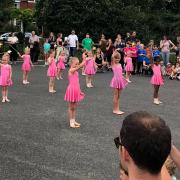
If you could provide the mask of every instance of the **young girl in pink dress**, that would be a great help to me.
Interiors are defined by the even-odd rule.
[[[126,57],[125,55],[124,61],[126,65],[125,67],[126,73],[126,79],[128,83],[132,83],[131,82],[129,78],[131,74],[131,73],[133,70],[133,66],[132,62],[131,53],[132,52],[128,51]]]
[[[77,103],[84,99],[84,93],[81,92],[79,81],[79,75],[77,70],[83,67],[85,62],[82,62],[79,66],[79,62],[78,58],[74,57],[70,60],[70,68],[68,73],[69,83],[67,88],[66,91],[64,99],[65,101],[69,102],[68,115],[69,113],[70,127],[73,128],[79,128],[80,126],[80,124],[76,122],[75,117],[76,119],[76,113]]]
[[[55,58],[55,53],[52,49],[50,52],[50,54],[48,60],[48,65],[49,65],[47,73],[47,75],[50,79],[49,80],[49,91],[50,93],[54,93],[56,92],[55,89],[55,79],[57,75],[57,69],[55,60],[54,56]]]
[[[23,83],[24,85],[29,84],[28,77],[29,73],[31,70],[31,66],[33,66],[30,56],[30,49],[28,48],[25,49],[25,54],[21,56],[18,52],[19,56],[23,59],[22,69],[23,73]]]
[[[64,65],[65,59],[65,52],[63,51],[62,50],[58,59],[57,66],[57,79],[60,80],[58,79],[63,79],[62,76],[62,72],[65,68],[65,63]]]
[[[10,101],[8,98],[8,87],[12,85],[12,70],[11,65],[8,64],[9,60],[9,58],[10,58],[8,53],[5,53],[2,58],[2,63],[0,65],[0,86],[2,86],[2,101],[3,103],[7,102],[11,102]]]
[[[151,84],[154,85],[154,104],[158,105],[162,103],[163,102],[159,101],[159,90],[160,86],[164,84],[164,81],[163,76],[161,70],[160,61],[159,57],[155,57],[154,60],[154,64],[153,62],[152,67],[153,75],[151,79]]]
[[[85,49],[83,49],[82,58],[82,62],[84,62],[86,60],[87,56],[87,50]],[[85,72],[85,67],[83,65],[82,70],[82,75],[85,76],[86,75]]]
[[[117,52],[116,51],[113,55],[112,64],[112,68],[114,75],[111,81],[110,88],[111,86],[114,90],[113,97],[113,113],[119,115],[125,114],[123,113],[125,112],[120,111],[119,103],[121,91],[126,87],[128,83],[124,78],[122,74],[122,68],[121,64],[119,64],[120,59],[121,61],[121,55]]]
[[[93,54],[90,50],[87,54],[88,54],[88,56],[85,61],[85,71],[84,71],[86,75],[86,85],[88,88],[92,88],[93,87],[92,82],[92,78],[94,74],[95,76],[96,72],[96,70],[97,66],[96,68],[95,57],[94,59]]]

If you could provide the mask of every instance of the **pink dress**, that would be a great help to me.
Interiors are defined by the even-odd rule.
[[[125,47],[124,50],[125,55],[129,54],[127,53],[130,52],[131,52],[129,47]]]
[[[4,65],[3,63],[0,68],[0,86],[8,86],[12,85],[12,80],[10,79],[11,71],[11,65],[7,64]]]
[[[68,87],[67,87],[65,95],[64,100],[70,102],[78,102],[82,100],[83,100],[84,96],[84,95],[81,94],[81,91],[79,81],[79,75],[77,71],[72,74],[69,74],[68,76],[69,82]]]
[[[132,72],[133,70],[132,58],[130,57],[125,57],[126,66],[125,69],[127,72]]]
[[[31,71],[31,66],[30,55],[23,55],[23,61],[24,61],[22,65],[22,70],[27,72]]]
[[[164,82],[161,71],[161,66],[160,65],[156,65],[154,64],[152,68],[153,72],[153,75],[150,82],[152,83],[150,84],[157,85],[163,85],[164,83]]]
[[[86,75],[94,75],[96,72],[95,67],[95,63],[94,58],[87,58],[85,64],[85,70],[84,71]]]
[[[137,47],[131,47],[130,49],[131,53],[131,57],[137,57],[137,53],[138,51]]]
[[[54,57],[49,65],[47,73],[48,78],[49,77],[56,77],[57,75],[57,69],[55,60]]]
[[[65,68],[64,62],[65,58],[66,57],[59,57],[59,60],[57,64],[57,68],[61,70],[64,70]]]
[[[122,68],[121,64],[119,64],[117,65],[112,67],[112,68],[114,75],[111,81],[110,87],[117,89],[124,89],[127,85],[128,83],[124,78],[122,74]]]

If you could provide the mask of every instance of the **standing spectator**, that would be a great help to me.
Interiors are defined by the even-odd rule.
[[[87,37],[83,39],[82,42],[83,49],[86,49],[87,51],[91,51],[93,47],[94,42],[93,41],[90,37],[89,33],[87,33],[86,36]]]
[[[107,41],[104,34],[103,35],[102,33],[101,38],[99,42],[99,46],[104,55],[106,55],[106,51]]]
[[[133,66],[133,70],[132,74],[135,74],[137,66],[137,57],[138,49],[135,42],[133,42],[131,47],[130,48],[132,60]]]
[[[48,39],[47,37],[43,46],[44,54],[45,62],[45,66],[48,65],[47,59],[48,59],[50,49],[51,45],[48,43]]]
[[[56,41],[57,48],[56,51],[56,61],[57,61],[59,56],[61,52],[62,50],[63,52],[63,46],[62,33],[60,33],[59,32],[58,37]]]
[[[171,150],[171,133],[169,128],[166,124],[164,120],[157,116],[143,111],[139,111],[141,112],[136,112],[131,114],[124,119],[123,123],[121,128],[119,137],[114,139],[116,147],[119,149],[120,159],[120,163],[123,170],[128,177],[129,180],[161,180],[159,179],[166,180],[171,180],[171,178],[167,171],[167,169],[163,166]],[[173,157],[179,157],[178,153]],[[176,153],[170,153],[174,155]]]
[[[18,55],[16,49],[17,48],[16,45],[18,41],[18,39],[15,35],[14,33],[11,33],[9,36],[8,40],[10,51],[11,49],[10,60],[13,64],[16,64],[17,59]]]
[[[125,43],[127,43],[131,41],[130,33],[128,31],[126,34]]]
[[[77,50],[78,48],[79,50],[79,44],[77,35],[76,35],[74,30],[73,29],[71,33],[68,37],[68,42],[70,50],[70,56],[73,57],[74,57]]]
[[[144,48],[144,44],[142,44],[141,43],[140,48],[138,51],[138,57],[137,70],[137,74],[141,74],[142,70],[142,68],[143,62],[146,57],[147,54],[145,49]]]
[[[54,47],[56,40],[53,32],[50,32],[49,39],[48,41],[51,46],[51,50],[52,49],[56,48]]]
[[[133,42],[136,43],[137,41],[136,35],[136,31],[133,31],[131,34],[130,40],[133,44]]]
[[[38,62],[38,58],[40,50],[39,47],[39,38],[35,33],[35,31],[32,31],[32,35],[29,39],[30,49],[30,53],[31,59],[34,64],[37,64]]]
[[[172,42],[173,41],[169,40],[167,36],[165,36],[164,35],[163,40],[160,41],[160,45],[162,57],[165,65],[166,67],[169,62],[170,53],[171,45],[173,49],[175,46]]]
[[[109,70],[111,67],[111,58],[114,50],[114,46],[112,40],[113,39],[108,39],[108,41],[106,49],[106,56],[108,65],[107,63],[108,67]]]
[[[114,48],[121,54],[121,61],[120,62],[123,69],[124,69],[124,51],[123,50],[125,46],[125,43],[122,39],[121,35],[119,34],[118,34],[114,44]]]
[[[177,36],[177,40],[176,51],[176,56],[180,56],[180,35],[178,38]]]

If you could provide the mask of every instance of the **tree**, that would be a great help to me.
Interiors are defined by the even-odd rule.
[[[7,24],[8,24],[7,21],[8,23],[11,19],[11,15],[10,17],[11,14],[11,11],[14,4],[14,1],[12,0],[1,0],[0,3],[0,28],[2,31]]]
[[[23,9],[25,10],[18,9],[14,9],[11,14],[11,17],[17,19],[21,21],[21,30],[23,33],[26,29],[27,24],[32,22],[33,20],[33,11],[30,9]]]
[[[124,36],[126,32],[135,30],[138,32],[138,36],[145,41],[147,41],[151,38],[160,39],[163,34],[173,36],[177,34],[179,30],[180,2],[179,0],[102,0],[94,0],[96,1],[82,0],[39,0],[36,7],[36,17],[39,27],[44,27],[45,32],[53,31],[54,33],[62,32],[67,35],[71,30],[71,29],[75,29],[80,36],[88,32],[94,36],[95,40],[99,38],[100,33],[105,33],[106,36],[110,37],[114,37],[117,33],[121,33]]]

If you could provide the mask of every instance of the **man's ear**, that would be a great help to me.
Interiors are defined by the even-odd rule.
[[[131,158],[128,152],[124,146],[122,146],[120,151],[122,152],[120,154],[123,159],[123,160],[128,162]]]

